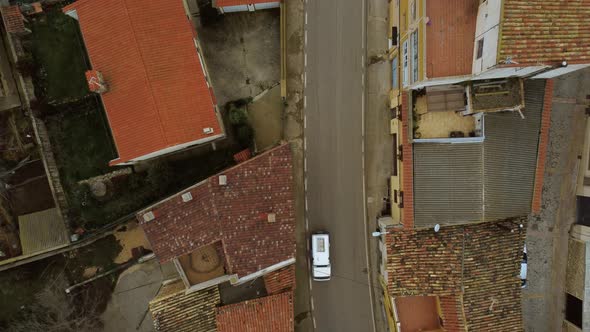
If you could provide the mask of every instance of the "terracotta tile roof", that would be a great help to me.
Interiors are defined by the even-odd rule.
[[[442,320],[443,326],[447,332],[454,332],[465,331],[465,319],[462,313],[462,309],[461,300],[460,296],[440,296],[439,299],[442,315]]]
[[[206,138],[212,135],[223,134],[217,119],[213,102],[202,68],[193,38],[193,29],[186,15],[182,1],[153,0],[149,1],[135,0],[80,0],[63,8],[64,12],[76,10],[88,53],[93,69],[101,72],[108,86],[108,91],[102,97],[119,156],[112,164],[124,162],[170,147]],[[214,134],[205,134],[202,128],[213,128]]]
[[[13,6],[2,7],[1,10],[2,16],[7,33],[22,33],[26,31],[26,29],[23,16],[18,5],[11,5]]]
[[[553,63],[565,60],[571,63],[590,63],[590,0],[553,1],[539,0],[503,0],[503,21],[501,27],[499,53],[498,62],[510,57],[520,65],[524,64]]]
[[[294,290],[295,286],[295,265],[291,265],[281,269],[268,274],[264,275],[264,283],[268,294],[276,294],[284,292],[290,290]]]
[[[433,78],[464,75],[471,74],[475,33],[478,8],[478,2],[471,0],[458,0],[432,1],[428,0],[426,4],[426,16],[430,19],[426,25],[426,78]]]
[[[215,0],[214,2],[214,6],[217,7],[237,6],[242,5],[254,4],[269,3],[273,3],[280,2],[280,0]]]
[[[149,309],[153,318],[155,330],[161,332],[191,332],[195,331],[204,332],[216,332],[216,313],[215,309],[220,303],[220,295],[217,287],[212,287],[192,293],[186,294],[184,289],[184,285],[182,281],[177,282],[164,286],[153,300],[149,304]]]
[[[217,308],[217,328],[219,332],[289,332],[294,331],[293,296],[292,291],[279,294],[242,302]]]
[[[541,119],[541,124],[537,154],[537,163],[535,173],[535,179],[532,200],[531,213],[538,215],[541,211],[542,193],[545,170],[545,165],[547,158],[547,153],[549,141],[549,132],[551,124],[551,113],[553,101],[554,81],[551,79],[546,81],[545,90],[543,101],[543,109]]]
[[[526,223],[526,217],[516,219],[459,226],[443,227],[437,234],[431,229],[420,230],[399,228],[393,229],[386,236],[386,243],[388,259],[388,288],[392,296],[425,295],[463,297],[463,310],[469,331],[522,331],[521,294],[520,281],[518,277],[525,234],[520,231],[519,223]]]
[[[245,149],[233,155],[234,160],[236,163],[240,163],[245,161],[251,158],[251,153],[250,149]]]
[[[222,241],[229,267],[231,273],[242,277],[278,263],[295,257],[295,221],[293,189],[292,160],[290,146],[285,144],[266,152],[221,173],[227,180],[227,185],[220,185],[218,175],[209,178],[186,190],[152,206],[137,215],[159,261],[165,262],[203,246],[218,241]],[[150,210],[154,213],[156,219],[146,222],[142,215]],[[191,192],[192,200],[185,203],[180,195]],[[268,213],[274,213],[275,222],[268,222]]]

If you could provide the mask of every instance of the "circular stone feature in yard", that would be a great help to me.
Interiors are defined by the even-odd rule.
[[[191,259],[190,262],[191,268],[195,271],[201,273],[207,273],[212,271],[216,269],[220,266],[221,262],[220,258],[214,246],[207,246],[198,249],[189,255]]]
[[[93,182],[90,186],[90,190],[93,196],[98,197],[96,198],[104,197],[107,193],[107,186],[105,182],[101,181],[95,181],[97,182]]]

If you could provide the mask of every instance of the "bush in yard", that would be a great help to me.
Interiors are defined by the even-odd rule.
[[[242,125],[248,123],[248,117],[245,108],[239,108],[232,106],[230,110],[228,115],[230,124],[235,125]]]
[[[245,125],[238,126],[236,129],[236,137],[241,148],[249,148],[252,146],[254,135],[254,131],[252,127],[248,124],[243,124]]]
[[[38,64],[35,62],[32,56],[27,54],[28,55],[24,56],[17,61],[16,66],[17,71],[22,75],[31,77],[35,75],[37,72],[39,68]]]
[[[162,191],[172,182],[173,178],[172,170],[168,164],[162,161],[156,161],[151,163],[147,170],[147,174],[146,178],[148,183],[156,190],[160,192]]]

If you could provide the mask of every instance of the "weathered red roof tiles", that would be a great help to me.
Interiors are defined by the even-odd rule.
[[[64,12],[76,11],[92,67],[101,72],[109,89],[102,97],[119,156],[112,164],[125,162],[171,147],[206,139],[223,133],[218,121],[213,101],[195,45],[193,29],[186,15],[182,1],[154,0],[80,0],[63,8]],[[213,133],[205,133],[203,128],[213,128]]]
[[[292,291],[279,294],[242,302],[217,308],[217,332],[289,332],[294,331],[293,296]]]
[[[389,293],[393,296],[424,295],[438,296],[444,299],[446,314],[444,321],[453,326],[461,326],[461,310],[453,310],[453,297],[456,301],[462,297],[463,310],[469,331],[522,331],[521,292],[521,282],[518,276],[520,269],[525,234],[518,225],[527,221],[525,217],[512,220],[457,226],[442,227],[438,233],[430,229],[392,229],[386,236],[388,284]]]
[[[543,0],[503,0],[503,22],[501,27],[499,53],[498,61],[504,60],[508,57],[520,65],[535,65],[539,63],[553,63],[565,60],[571,63],[590,63],[590,0],[549,1]]]
[[[193,251],[198,248],[217,241],[222,241],[231,274],[236,274],[242,277],[295,257],[295,221],[293,189],[292,160],[290,146],[286,144],[272,149],[189,188],[139,213],[138,217],[158,259],[163,262]],[[148,210],[153,211],[156,219],[145,222],[143,216]],[[181,195],[190,192],[192,199],[184,203]],[[219,175],[225,175],[226,185],[220,185]]]
[[[11,5],[13,6],[2,7],[1,10],[4,23],[7,33],[22,33],[26,31],[24,22],[24,18],[22,14],[18,5]]]
[[[215,0],[213,4],[217,7],[238,6],[242,5],[240,6],[251,4],[271,3],[275,3],[280,1],[278,0]]]
[[[295,287],[295,265],[291,265],[289,266],[272,272],[263,276],[266,290],[268,294],[276,294],[281,293],[288,290],[293,290]]]

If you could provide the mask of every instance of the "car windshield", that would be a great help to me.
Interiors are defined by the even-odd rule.
[[[323,238],[318,238],[316,242],[317,247],[317,251],[320,252],[325,252],[325,239]]]

